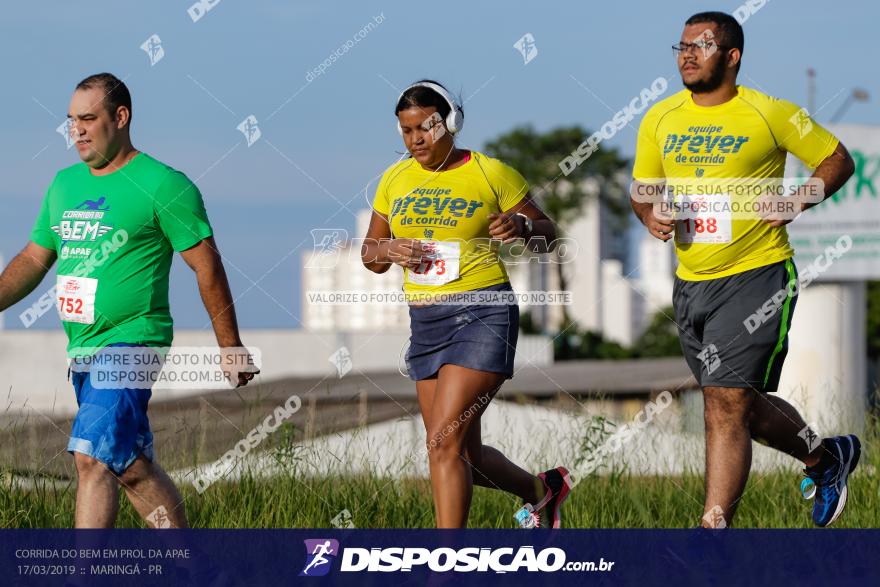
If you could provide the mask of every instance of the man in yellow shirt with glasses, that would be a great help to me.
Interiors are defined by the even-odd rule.
[[[785,226],[801,212],[836,192],[853,173],[853,162],[845,147],[798,106],[736,83],[744,46],[743,28],[731,15],[708,11],[688,18],[680,42],[673,47],[685,90],[657,103],[644,117],[639,130],[631,194],[633,210],[652,236],[666,242],[674,237],[679,264],[672,298],[684,356],[704,394],[706,437],[706,488],[703,527],[729,526],[746,483],[751,463],[751,438],[802,460],[806,474],[817,486],[813,515],[814,524],[825,527],[837,519],[846,504],[848,476],[857,465],[861,449],[856,435],[829,437],[813,448],[801,435],[808,428],[795,408],[775,395],[787,349],[787,337],[797,296],[798,279]],[[782,183],[788,151],[816,170],[802,185],[792,188]],[[749,319],[757,310],[770,307],[759,325]]]

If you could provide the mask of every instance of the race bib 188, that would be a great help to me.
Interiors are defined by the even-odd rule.
[[[675,234],[677,243],[696,243],[713,244],[726,243],[732,241],[732,215],[730,198],[729,194],[708,196],[683,196],[676,203]]]

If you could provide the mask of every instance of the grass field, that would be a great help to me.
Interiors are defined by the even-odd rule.
[[[181,485],[192,527],[277,528],[331,527],[331,520],[344,509],[350,511],[352,524],[359,528],[429,528],[434,526],[430,482],[419,479],[399,481],[380,477],[309,477],[289,472],[270,479],[245,476],[235,483],[217,482],[200,496],[189,483]],[[677,477],[638,477],[622,472],[585,478],[577,484],[563,511],[565,528],[687,528],[697,525],[702,511],[703,477],[694,474]],[[75,498],[75,482],[44,478],[31,480],[31,487],[23,490],[6,469],[0,483],[0,527],[72,527]],[[793,473],[752,474],[738,510],[735,526],[757,528],[812,528],[810,513],[812,502],[804,501],[799,492],[800,477]],[[834,527],[880,527],[880,460],[873,448],[878,446],[880,427],[874,419],[863,438],[863,455],[857,471],[850,479],[849,505]],[[474,494],[469,526],[476,528],[514,528],[513,514],[520,504],[514,496],[478,487]],[[141,527],[145,526],[123,497],[118,527]]]

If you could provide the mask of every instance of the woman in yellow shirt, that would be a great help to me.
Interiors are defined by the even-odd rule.
[[[396,263],[405,269],[404,291],[410,304],[411,337],[406,359],[410,378],[415,381],[424,424],[433,491],[437,528],[466,527],[473,483],[514,493],[533,506],[533,523],[543,509],[551,527],[560,527],[559,510],[572,485],[567,471],[561,467],[534,476],[509,461],[500,451],[481,443],[480,416],[503,382],[512,376],[520,313],[497,249],[502,244],[525,238],[530,251],[549,253],[557,233],[551,220],[534,204],[522,175],[494,158],[456,147],[453,139],[464,123],[463,109],[439,83],[424,79],[403,91],[395,106],[398,127],[410,157],[390,166],[378,185],[371,221],[362,251],[363,262],[372,272],[383,273]]]

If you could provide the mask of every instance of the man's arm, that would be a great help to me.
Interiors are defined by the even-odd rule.
[[[664,188],[662,184],[646,184],[634,180],[631,186],[631,206],[636,216],[654,237],[665,242],[673,237],[674,222],[669,211],[663,209],[661,194]]]
[[[824,189],[823,200],[831,196],[839,190],[853,174],[855,170],[855,165],[851,156],[848,151],[842,143],[839,142],[834,152],[820,163],[811,177],[811,180],[821,180]],[[820,202],[805,202],[803,209],[805,210],[818,204]]]
[[[807,183],[815,183],[821,189],[822,201],[832,196],[843,186],[856,170],[856,165],[843,143],[837,143],[837,147],[832,154],[822,160]],[[805,201],[802,210],[810,208],[822,202],[812,201]]]
[[[848,151],[842,143],[838,143],[834,152],[823,160],[816,168],[810,178],[800,187],[794,197],[800,201],[800,209],[794,208],[795,215],[817,205],[838,191],[854,173],[855,167],[854,161]],[[764,220],[774,227],[781,227],[791,222],[797,216],[792,214],[776,215],[771,215]]]
[[[210,317],[218,344],[221,348],[234,347],[243,347],[240,337],[232,297],[224,267],[213,237],[208,237],[192,247],[180,252],[182,258],[195,273],[204,306]],[[259,370],[255,369],[250,372],[238,372],[238,385],[246,385]],[[243,356],[233,357],[238,367],[242,366]]]
[[[3,311],[25,297],[37,287],[56,260],[56,252],[32,242],[28,242],[24,249],[12,259],[0,276],[0,311]]]

